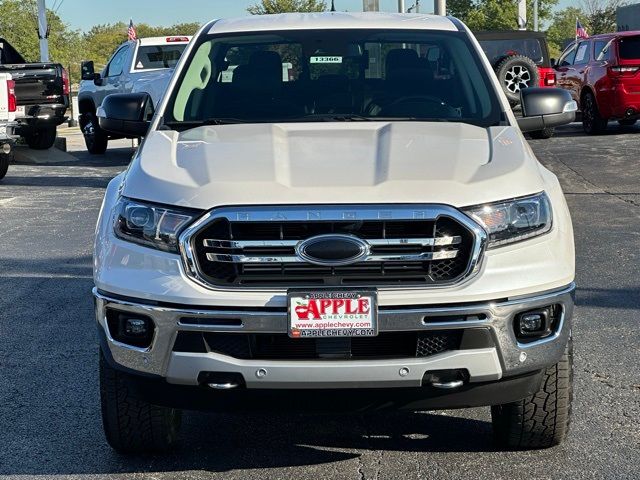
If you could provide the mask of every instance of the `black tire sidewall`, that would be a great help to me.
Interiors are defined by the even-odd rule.
[[[57,136],[57,131],[56,126],[49,126],[45,127],[39,128],[32,133],[25,137],[28,145],[31,149],[40,150],[45,150],[53,147]]]
[[[0,180],[4,178],[5,177],[8,170],[9,163],[10,161],[11,155],[9,154],[0,153]]]
[[[100,127],[98,123],[97,118],[94,113],[87,113],[83,115],[80,127],[84,137],[86,147],[89,153],[94,154],[103,154],[106,152],[108,145],[108,137],[104,131]],[[92,123],[94,130],[93,135],[88,135],[84,133],[84,128],[90,123]]]
[[[542,130],[537,131],[529,132],[530,137],[534,139],[547,139],[551,138],[554,134],[555,129],[552,127],[550,128],[546,128]]]
[[[582,110],[582,120],[584,132],[591,135],[597,135],[603,133],[607,125],[607,120],[600,115],[595,96],[590,92],[586,92],[582,98],[581,104]],[[589,125],[589,117],[591,121]]]

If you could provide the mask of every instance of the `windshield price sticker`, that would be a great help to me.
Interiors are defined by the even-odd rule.
[[[311,65],[312,64],[341,64],[343,59],[341,56],[313,56],[310,60]]]
[[[377,300],[375,291],[367,292],[319,292],[315,293],[295,292],[289,294],[289,336],[293,338],[346,337],[364,337],[377,335]]]

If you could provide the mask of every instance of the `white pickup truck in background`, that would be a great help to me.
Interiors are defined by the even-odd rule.
[[[15,93],[15,84],[10,73],[0,73],[0,180],[6,175],[11,156],[11,152],[14,142],[17,137],[14,133],[17,105],[17,101]]]
[[[82,62],[82,80],[78,96],[80,119],[80,126],[83,132],[88,151],[93,154],[101,154],[106,151],[109,139],[114,137],[101,130],[96,120],[96,110],[108,94],[145,92],[149,94],[155,106],[159,103],[172,75],[176,65],[191,38],[187,36],[170,36],[145,38],[126,42],[117,48],[102,72],[96,74],[93,60]]]

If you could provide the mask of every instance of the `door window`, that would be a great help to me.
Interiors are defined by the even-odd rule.
[[[572,65],[576,54],[576,45],[574,45],[568,49],[563,53],[558,62],[558,65],[562,67]]]
[[[610,60],[610,45],[611,41],[607,40],[595,40],[594,43],[594,58],[598,61]]]
[[[123,71],[126,55],[128,51],[128,47],[125,46],[116,52],[107,66],[107,70],[106,77],[112,77],[121,75]]]
[[[589,42],[583,42],[578,45],[575,56],[574,60],[574,64],[584,64],[588,63],[589,59],[589,49],[588,51]]]

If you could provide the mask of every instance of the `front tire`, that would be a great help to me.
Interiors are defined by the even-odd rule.
[[[547,448],[558,445],[565,439],[570,425],[571,407],[573,392],[573,346],[570,338],[560,362],[546,369],[540,390],[533,396],[520,401],[491,407],[491,413],[495,440],[498,446],[515,449],[532,449]]]
[[[108,136],[106,132],[100,128],[96,115],[92,111],[81,115],[80,125],[85,141],[86,146],[89,153],[94,155],[103,154],[106,152],[108,144]]]
[[[602,134],[607,128],[608,119],[602,117],[600,113],[594,96],[591,92],[587,92],[583,97],[582,102],[582,114],[583,130],[590,135],[595,135]]]
[[[529,132],[530,137],[534,139],[547,139],[551,138],[554,134],[554,128],[545,128],[545,129],[537,131]]]
[[[31,133],[24,137],[27,143],[30,148],[36,150],[46,150],[51,148],[55,143],[57,133],[56,126],[50,127],[40,128]]]
[[[101,351],[100,353],[100,390],[103,427],[107,441],[112,448],[122,454],[161,452],[167,451],[175,445],[181,424],[181,410],[153,405],[143,400],[138,394],[135,387],[126,375],[108,365]]]

